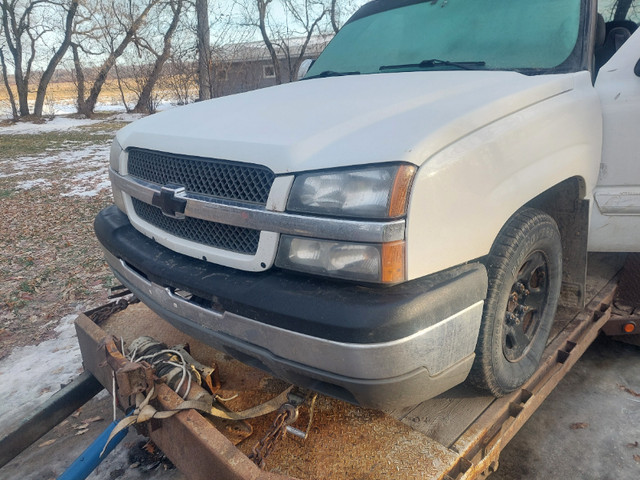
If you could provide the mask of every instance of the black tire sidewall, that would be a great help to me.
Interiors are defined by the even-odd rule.
[[[510,226],[518,229],[521,234],[511,248],[504,248],[500,251],[490,255],[487,266],[489,277],[489,289],[484,311],[482,328],[489,328],[491,332],[485,332],[484,339],[490,344],[484,345],[485,367],[489,367],[488,376],[486,382],[494,394],[506,394],[521,386],[537,369],[552,326],[560,291],[562,271],[562,253],[560,237],[557,226],[551,217],[539,211],[527,209],[520,218],[515,218]],[[503,347],[505,316],[508,299],[520,269],[527,258],[534,252],[540,252],[544,256],[548,271],[547,300],[543,311],[538,320],[537,330],[525,355],[516,362],[511,362],[504,357]]]

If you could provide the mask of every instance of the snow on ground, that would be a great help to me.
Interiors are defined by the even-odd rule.
[[[101,144],[96,144],[48,155],[22,157],[9,162],[5,161],[3,167],[14,171],[0,173],[2,177],[17,176],[29,176],[25,180],[16,182],[16,189],[27,190],[34,188],[58,188],[63,196],[96,196],[100,191],[109,189],[108,168],[109,142]],[[71,172],[69,175],[55,176],[50,175],[53,170],[67,170]]]
[[[80,353],[73,324],[76,315],[63,318],[54,330],[58,338],[43,342],[36,346],[29,346],[17,349],[0,361],[0,430],[16,418],[23,418],[29,409],[43,401],[82,371]],[[94,196],[110,187],[107,170],[110,141],[80,146],[71,143],[65,149],[46,154],[0,160],[0,177],[16,177],[15,188],[21,190],[57,188],[61,196]],[[11,126],[0,127],[0,134],[34,135],[47,132],[69,130],[105,121],[57,117],[43,124],[20,122]],[[122,113],[115,116],[116,121],[134,121],[141,116]]]
[[[8,356],[0,360],[0,383],[2,387],[0,391],[0,433],[19,419],[25,418],[31,409],[41,404],[53,394],[59,390],[62,384],[66,384],[83,371],[80,350],[75,332],[74,323],[76,315],[68,315],[62,319],[55,329],[57,338],[45,341],[36,346],[28,346],[16,349]]]
[[[50,182],[45,179],[36,179],[32,180],[28,180],[16,183],[16,188],[20,190],[29,190],[35,187],[50,186]],[[17,175],[16,173],[12,175]]]
[[[28,156],[2,161],[0,168],[0,178],[25,176],[24,180],[17,180],[16,189],[25,190],[36,188],[59,188],[62,196],[95,196],[101,191],[110,189],[107,169],[110,142],[80,146],[70,142],[68,150],[34,156]],[[0,135],[35,135],[43,133],[69,131],[82,127],[101,123],[106,120],[79,119],[64,117],[56,117],[51,120],[38,124],[27,122],[19,122],[13,125],[0,127]],[[107,121],[126,122],[133,122],[144,115],[121,112],[114,115]],[[71,172],[57,179],[52,178],[51,172],[64,170]]]
[[[54,131],[67,131],[79,127],[101,122],[101,120],[78,119],[63,117],[56,117],[43,123],[19,122],[9,126],[0,127],[0,135],[5,135],[9,134],[13,135],[20,134],[33,134],[46,133]]]
[[[95,119],[72,118],[61,116],[57,116],[52,119],[44,120],[44,123],[18,122],[12,125],[4,126],[0,127],[0,135],[22,135],[46,133],[50,132],[71,130],[76,128],[104,122],[105,120]],[[143,114],[134,114],[122,112],[114,115],[113,119],[117,121],[131,122],[143,117]]]
[[[77,113],[77,108],[74,101],[67,101],[48,106],[43,112],[44,118],[51,117],[46,123],[42,124],[21,123],[7,127],[0,127],[0,134],[18,134],[39,133],[47,131],[65,130],[74,126],[73,120],[80,122],[74,125],[87,125],[87,120],[65,118],[65,116]],[[120,103],[99,103],[93,108],[96,113],[103,112],[114,113],[118,115],[114,117],[117,120],[128,121],[132,121],[144,116],[144,114],[134,114],[126,113],[126,108]],[[163,111],[172,108],[176,106],[176,102],[171,100],[162,100],[156,106],[156,111]],[[8,120],[12,119],[9,107],[0,104],[0,120]],[[50,130],[41,130],[36,128],[44,125],[49,125]],[[30,109],[33,110],[33,102],[30,102]],[[89,120],[89,122],[100,122],[100,120]],[[69,127],[64,127],[65,122]],[[63,128],[55,128],[58,126]]]
[[[58,321],[50,321],[50,327],[57,337],[34,345],[14,349],[9,355],[0,360],[0,437],[60,389],[83,371],[81,355],[74,327],[75,315],[69,315]],[[48,153],[0,160],[0,178],[12,177],[16,179],[15,188],[22,190],[55,188],[63,196],[93,196],[110,188],[107,171],[110,142],[81,145],[70,142]],[[41,124],[21,122],[8,126],[0,126],[0,143],[3,135],[36,135],[42,133],[71,130],[105,121],[56,117]],[[129,467],[125,457],[127,449],[121,449],[90,478],[102,479],[113,478],[113,466],[117,462],[124,464],[124,468]],[[143,116],[122,112],[114,115],[108,120],[130,122]],[[125,470],[121,478],[142,478],[139,472]]]

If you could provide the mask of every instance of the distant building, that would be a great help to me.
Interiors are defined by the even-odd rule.
[[[271,57],[263,41],[257,41],[226,45],[213,51],[214,73],[214,96],[220,96],[243,92],[275,85],[276,81],[274,68]],[[297,71],[293,71],[295,63],[299,56],[305,39],[304,37],[294,37],[287,41],[288,52],[283,46],[274,44],[279,59],[282,78],[282,83],[286,83],[296,78]],[[310,39],[302,59],[316,59],[334,35],[315,35]]]

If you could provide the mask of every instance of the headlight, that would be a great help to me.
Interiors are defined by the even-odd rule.
[[[405,280],[404,251],[404,241],[381,244],[365,244],[287,236],[282,236],[275,265],[284,268],[291,269],[308,273],[346,279],[377,283],[396,283]]]
[[[111,145],[109,158],[110,166],[114,171],[119,172],[120,170],[120,156],[123,150],[116,138],[114,138]]]
[[[383,219],[405,215],[409,188],[416,169],[413,165],[397,164],[338,171],[302,174],[296,177],[289,198],[287,207],[288,211],[358,218],[374,218]]]

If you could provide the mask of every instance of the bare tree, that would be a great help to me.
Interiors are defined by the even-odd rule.
[[[152,109],[150,103],[152,91],[159,78],[163,68],[171,53],[171,48],[172,38],[178,26],[183,5],[183,0],[169,0],[168,4],[172,13],[171,21],[163,36],[162,48],[162,52],[156,52],[149,42],[140,38],[136,41],[143,47],[154,55],[156,59],[148,78],[143,87],[137,103],[133,110],[135,113],[151,113]]]
[[[64,56],[71,43],[71,37],[74,18],[78,7],[78,0],[72,0],[67,12],[65,21],[64,36],[62,42],[51,58],[39,81],[34,108],[34,116],[41,117],[47,88],[58,65]]]
[[[237,3],[244,11],[243,25],[257,28],[260,32],[263,41],[267,49],[273,65],[276,84],[282,84],[282,77],[280,65],[277,52],[272,40],[272,36],[269,27],[269,15],[270,7],[274,0],[238,0]]]
[[[196,0],[195,5],[197,20],[197,38],[198,60],[198,84],[199,90],[198,99],[201,101],[211,99],[213,95],[213,66],[211,54],[210,35],[209,10],[208,0]]]
[[[339,14],[337,8],[337,0],[331,0],[329,11],[331,24],[333,29],[334,33],[338,32],[340,27],[339,24]]]
[[[0,46],[0,63],[2,70],[3,82],[7,92],[12,112],[12,116],[14,120],[18,118],[18,112],[16,107],[15,98],[9,82],[8,72],[4,56],[3,48]]]
[[[293,81],[305,56],[309,43],[315,30],[320,33],[319,27],[320,23],[328,12],[327,8],[321,1],[307,0],[284,0],[285,11],[293,17],[294,21],[294,26],[292,30],[288,30],[285,38],[279,38],[279,47],[284,54],[288,65],[289,77],[289,81]],[[295,35],[300,33],[304,36],[297,43],[297,45],[292,45],[292,31]]]
[[[343,25],[345,20],[355,12],[366,0],[331,0],[329,7],[329,15],[332,29],[336,34]]]
[[[211,11],[211,23],[212,39],[211,55],[213,64],[212,89],[213,97],[255,89],[259,85],[262,75],[258,76],[255,71],[246,64],[247,53],[246,48],[247,43],[253,36],[255,26],[246,24],[244,18],[240,18],[235,7],[239,4],[231,4],[231,8],[221,8],[220,4],[216,4]]]
[[[136,0],[125,0],[121,2],[108,2],[101,4],[101,13],[100,17],[103,40],[107,43],[108,54],[99,69],[86,99],[78,97],[78,112],[88,117],[92,116],[99,96],[111,70],[120,56],[137,36],[140,29],[144,24],[152,8],[159,3],[159,0],[147,0],[142,6]],[[75,65],[79,91],[85,91],[85,86],[79,83],[84,76],[78,56],[78,61]]]
[[[65,21],[62,30],[62,38],[59,45],[48,60],[47,67],[40,77],[34,110],[35,115],[41,115],[47,87],[59,62],[65,54],[70,44],[71,29],[79,0],[69,0],[69,2],[58,2],[46,0],[1,0],[0,5],[4,38],[11,57],[14,69],[14,81],[18,97],[18,110],[20,118],[30,116],[28,101],[29,86],[34,62],[43,45],[43,38],[48,35],[50,39],[56,30],[55,19],[59,18],[60,9],[66,13],[62,16]]]
[[[615,20],[625,20],[630,9],[632,4],[633,0],[616,0],[613,8],[615,8],[613,18]]]
[[[163,74],[164,80],[163,82],[172,93],[178,105],[184,105],[200,98],[198,91],[201,85],[198,78],[199,70],[198,60],[195,56],[197,52],[192,47],[191,38],[183,35],[179,42],[174,42],[173,49],[165,73]],[[211,89],[213,85],[212,79],[208,79],[208,85]]]
[[[328,0],[245,0],[241,5],[244,10],[244,23],[258,29],[272,62],[276,84],[281,84],[285,80],[281,63],[281,58],[286,59],[288,70],[288,81],[294,79],[299,66],[303,59],[307,48],[314,32],[320,33],[327,30],[329,19],[323,23],[329,11]],[[277,8],[280,14],[271,16],[271,8]]]

